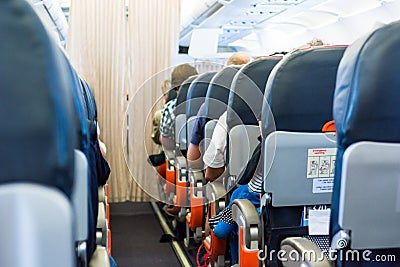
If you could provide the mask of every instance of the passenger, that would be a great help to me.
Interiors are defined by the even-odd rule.
[[[217,238],[225,240],[225,239],[229,238],[230,242],[231,256],[231,262],[233,266],[237,261],[238,249],[237,226],[232,216],[232,204],[235,199],[247,199],[252,202],[258,211],[260,206],[260,197],[262,193],[263,175],[263,161],[260,160],[261,154],[261,134],[258,139],[260,142],[255,149],[252,156],[247,165],[242,175],[241,185],[236,189],[232,193],[229,204],[225,209],[215,216],[209,219],[208,223],[210,228],[214,230],[214,233]],[[261,121],[259,120],[260,134],[261,132]]]
[[[227,60],[226,64],[227,66],[234,65],[240,65],[247,64],[251,59],[251,58],[247,53],[241,52],[236,52]]]
[[[192,134],[188,148],[187,155],[188,167],[199,170],[203,169],[204,164],[201,156],[200,145],[201,142],[204,138],[204,131],[206,123],[209,121],[209,118],[205,117],[205,107],[204,102],[200,107],[196,116],[196,120],[194,124]],[[242,65],[247,63],[251,60],[250,56],[245,53],[241,52],[237,52],[232,55],[227,61],[226,65]],[[175,216],[179,214],[181,207],[177,206],[174,207],[166,210],[166,213],[171,216]]]
[[[200,143],[204,138],[204,132],[205,126],[209,119],[205,117],[205,108],[203,103],[198,112],[196,120],[194,125],[190,142],[188,149],[187,155],[187,159],[191,168],[199,169],[203,169],[203,160],[201,157],[200,147]],[[249,55],[243,52],[236,52],[227,60],[226,64],[227,66],[234,65],[243,65],[248,63],[252,59]],[[219,118],[218,124],[222,123],[222,127],[226,122],[226,112]],[[213,177],[220,173],[219,173],[211,175]],[[207,181],[211,179],[207,179],[210,175],[206,177]],[[217,130],[219,135],[220,135],[219,130]],[[204,163],[209,166],[205,161]],[[223,165],[225,167],[225,161]],[[210,161],[207,162],[211,163]],[[212,181],[215,179],[210,180]],[[226,139],[226,133],[225,136]]]
[[[104,159],[106,159],[107,149],[106,145],[105,144],[101,139],[101,135],[99,134],[101,134],[99,125],[97,122],[97,128],[98,140],[101,153]]]
[[[316,46],[321,46],[325,45],[325,44],[322,40],[318,38],[315,38],[313,39],[306,44],[311,47]]]
[[[162,108],[161,108],[154,113],[152,124],[153,126],[151,136],[152,139],[156,144],[161,145],[160,138],[160,123],[162,115]],[[170,80],[166,80],[161,83],[161,88],[163,95],[162,106],[163,108],[166,103],[168,93],[171,88],[171,81]],[[162,150],[162,148],[160,145],[160,149]]]
[[[224,112],[219,118],[214,130],[210,144],[203,157],[204,164],[207,166],[205,172],[205,177],[206,181],[210,182],[214,181],[223,176],[225,169],[225,154],[227,142],[227,124],[226,122],[227,112]]]
[[[164,149],[173,150],[175,146],[174,137],[175,120],[175,116],[174,112],[176,107],[176,98],[167,103],[163,109],[162,113],[160,129],[160,140],[164,148]],[[185,80],[191,76],[198,74],[195,68],[188,64],[181,64],[174,69],[171,75],[171,91],[175,91],[178,92],[181,85]]]
[[[153,141],[153,142],[157,144],[160,151],[160,153],[158,154],[150,155],[148,159],[148,161],[151,165],[156,167],[165,164],[165,155],[163,151],[160,139],[160,123],[162,115],[162,113],[163,107],[155,112],[152,123],[152,130],[151,137]],[[167,102],[167,98],[170,90],[171,88],[171,84],[170,80],[166,80],[161,83],[161,88],[163,95],[162,106],[164,107]],[[165,171],[165,168],[159,168],[163,170],[160,174],[163,178],[166,175],[162,173],[165,172]],[[174,92],[175,93],[173,97],[174,98],[176,97],[176,93]]]

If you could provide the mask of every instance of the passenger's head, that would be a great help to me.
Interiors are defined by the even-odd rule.
[[[171,83],[170,80],[164,80],[161,84],[161,88],[163,95],[163,106],[166,102],[167,97],[169,90],[170,92],[171,87]]]
[[[182,64],[178,66],[172,71],[171,78],[171,88],[177,91],[180,87],[183,82],[184,81],[189,77],[198,74],[195,67],[192,66],[188,64]]]
[[[247,64],[251,59],[249,55],[243,52],[236,52],[228,59],[226,64],[227,66],[232,65],[240,65]]]
[[[313,39],[306,44],[309,46],[320,46],[324,45],[324,43],[321,39],[317,38],[315,38]]]
[[[168,93],[168,92],[171,88],[171,81],[169,80],[164,80],[161,84],[161,89],[164,97],[166,97]]]

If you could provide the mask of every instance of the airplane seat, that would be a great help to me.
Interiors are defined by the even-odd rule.
[[[83,95],[85,102],[85,106],[87,113],[87,122],[89,130],[89,143],[88,158],[90,161],[91,174],[89,182],[90,194],[90,210],[93,214],[94,219],[90,226],[90,237],[98,239],[97,236],[101,236],[101,242],[95,242],[99,245],[106,246],[108,237],[108,226],[110,222],[107,216],[107,211],[109,208],[106,198],[104,194],[104,201],[101,201],[99,197],[99,188],[102,188],[102,192],[104,192],[109,170],[107,168],[104,163],[100,161],[101,154],[98,135],[97,108],[96,102],[92,91],[89,85],[84,79],[80,79],[81,85],[81,94]],[[99,247],[94,244],[90,249],[94,254],[94,250]]]
[[[0,38],[5,41],[0,43],[0,78],[0,122],[2,126],[0,132],[0,163],[1,167],[0,182],[0,215],[3,219],[0,234],[2,238],[0,245],[0,266],[20,267],[24,266],[41,267],[60,266],[71,267],[75,265],[74,246],[74,216],[72,208],[71,197],[74,185],[74,150],[77,146],[78,140],[76,125],[77,115],[74,110],[73,97],[69,89],[71,85],[67,75],[68,71],[56,46],[51,40],[32,7],[24,1],[12,0],[14,1],[3,1],[0,13]]]
[[[164,147],[164,151],[166,156],[166,182],[163,188],[163,190],[166,195],[168,201],[172,202],[175,195],[175,186],[177,173],[175,173],[176,169],[176,156],[186,155],[186,131],[183,130],[186,120],[186,102],[187,92],[191,83],[198,75],[194,75],[185,80],[182,84],[180,88],[176,98],[175,119],[175,150],[170,150]]]
[[[319,175],[307,176],[309,161],[315,153],[316,158],[321,153],[334,154],[335,140],[334,135],[321,133],[321,129],[326,122],[332,120],[332,101],[337,69],[345,47],[321,47],[305,50],[296,51],[282,59],[271,72],[265,90],[265,97],[267,101],[263,104],[262,117],[263,150],[262,155],[264,163],[264,180],[263,189],[265,193],[261,202],[261,207],[263,214],[261,218],[260,234],[261,243],[257,247],[264,250],[264,244],[267,249],[264,254],[269,255],[272,250],[279,251],[281,242],[286,237],[308,235],[308,227],[301,227],[302,212],[315,205],[330,205],[331,192],[322,183],[332,181],[329,174],[319,180]],[[232,210],[239,226],[244,225],[239,218],[246,223],[247,219],[241,207],[236,202]],[[269,266],[282,266],[275,253],[272,258],[266,256],[265,263]],[[253,217],[258,214],[255,208],[246,206],[246,212]],[[258,242],[258,239],[247,240],[243,237],[245,243]]]
[[[249,63],[242,67],[233,80],[228,102],[227,117],[226,121],[228,134],[227,136],[226,161],[227,170],[224,182],[225,186],[228,192],[234,187],[241,177],[240,177],[246,166],[248,161],[251,157],[254,150],[258,143],[257,138],[260,134],[257,117],[261,112],[264,95],[265,86],[269,75],[274,66],[280,61],[280,57],[266,57]]]
[[[190,87],[192,82],[199,76],[197,75],[190,77],[183,82],[180,88],[177,96],[177,100],[175,112],[175,116],[176,120],[175,125],[175,140],[177,145],[180,149],[181,150],[186,150],[187,144],[186,132],[184,128],[186,121],[186,114],[187,96],[189,88]]]
[[[203,215],[205,216],[213,217],[220,213],[227,205],[228,199],[226,190],[222,183],[217,182],[209,183],[206,189],[206,197],[209,202],[208,215]],[[227,245],[226,240],[220,239],[215,235],[213,230],[210,228],[210,235],[203,240],[203,244],[207,252],[207,253],[214,262],[216,266],[225,266],[225,262],[226,246]]]
[[[204,154],[210,142],[214,128],[219,118],[227,109],[228,100],[232,81],[237,72],[240,70],[241,66],[227,66],[218,72],[212,79],[208,88],[204,104],[204,116],[203,118],[205,123],[204,132],[204,139],[200,142],[199,147],[202,155]],[[206,185],[205,192],[206,201],[209,205],[208,209],[203,209],[202,220],[205,224],[205,219],[207,215],[207,210],[209,210],[211,216],[218,214],[222,206],[224,207],[226,203],[226,192],[221,183],[212,183],[206,184],[203,173],[200,171],[201,179],[203,182],[203,186]],[[220,266],[224,264],[225,259],[224,259],[226,244],[226,240],[220,240],[211,232],[211,236],[203,241],[206,250],[216,264]],[[220,191],[215,191],[217,187]]]
[[[170,171],[169,173],[168,182],[170,183],[168,187],[170,192],[174,189],[175,196],[174,203],[179,206],[185,206],[187,201],[187,194],[186,189],[187,175],[186,160],[187,142],[185,124],[186,126],[186,114],[187,96],[189,88],[191,84],[197,77],[197,75],[194,75],[185,80],[182,84],[179,90],[177,97],[177,101],[175,111],[175,152],[173,156],[173,161],[169,161],[175,165],[169,167],[174,169],[174,172]],[[187,214],[183,214],[184,217]]]
[[[203,175],[202,170],[195,170],[188,166],[188,182],[189,188],[182,186],[181,190],[185,192],[188,190],[189,194],[190,212],[186,216],[186,242],[189,242],[190,230],[194,232],[194,238],[196,241],[201,239],[202,235],[204,206],[204,198],[202,184],[203,186]],[[216,74],[216,72],[206,72],[198,76],[191,84],[188,90],[186,108],[186,116],[187,120],[185,126],[186,134],[187,138],[186,149],[188,148],[194,124],[196,120],[197,114],[201,106],[205,101],[207,91],[211,81]]]
[[[358,251],[360,255],[367,253],[367,259],[363,257],[358,261],[339,257],[335,262],[338,266],[398,266],[398,261],[400,257],[400,233],[397,228],[400,224],[399,201],[399,180],[398,175],[400,171],[399,157],[400,149],[400,133],[398,127],[400,120],[399,106],[400,102],[400,78],[398,74],[400,70],[400,37],[397,33],[400,29],[400,22],[395,22],[377,29],[353,43],[347,50],[340,64],[335,92],[333,113],[338,135],[337,140],[338,149],[337,154],[330,226],[331,249],[346,253]],[[396,260],[378,261],[381,256],[393,255]]]
[[[97,108],[93,94],[87,83],[79,77],[63,52],[60,50],[63,56],[63,63],[68,66],[72,86],[69,88],[73,92],[75,108],[79,117],[77,130],[79,137],[79,144],[75,153],[75,173],[77,185],[74,189],[72,198],[74,209],[76,216],[76,233],[75,240],[79,266],[87,266],[96,248],[96,234],[97,228],[105,228],[98,226],[98,223],[104,222],[107,218],[97,218],[99,213],[98,211],[99,199],[98,191],[99,191],[98,185],[105,182],[104,178],[101,174],[103,167],[97,159],[96,153],[100,153],[98,144],[97,125]],[[102,235],[106,238],[108,233],[104,229]],[[99,174],[97,170],[101,170]]]
[[[226,161],[227,167],[226,176],[224,180],[224,186],[228,192],[235,187],[241,178],[246,166],[259,142],[258,138],[260,131],[258,124],[257,116],[261,113],[265,87],[269,76],[272,70],[281,59],[280,57],[266,57],[249,63],[242,67],[240,71],[236,74],[231,87],[231,92],[229,96],[227,114],[227,132],[228,130],[227,141]],[[239,261],[246,258],[249,264],[249,258],[255,256],[250,252],[253,256],[248,257],[249,252],[246,248],[243,252],[241,258],[239,255]],[[232,213],[234,211],[232,206]]]
[[[227,110],[228,103],[230,90],[233,78],[240,69],[242,65],[234,65],[225,67],[214,76],[208,88],[207,93],[204,104],[204,118],[206,121],[206,125],[211,121],[212,121],[205,129],[204,133],[205,139],[205,144],[200,144],[202,153],[204,153],[208,147],[210,141],[212,136],[212,133],[216,123],[221,115]]]

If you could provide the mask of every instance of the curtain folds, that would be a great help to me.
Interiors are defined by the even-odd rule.
[[[180,8],[180,0],[116,0],[112,1],[104,0],[72,0],[71,3],[67,44],[67,52],[72,63],[78,72],[89,84],[94,92],[98,108],[98,118],[101,129],[101,137],[108,147],[107,156],[112,172],[109,180],[111,201],[118,202],[129,200],[134,201],[147,201],[151,198],[140,189],[155,181],[154,172],[146,162],[146,151],[153,152],[154,148],[149,135],[151,124],[152,111],[161,104],[153,106],[161,96],[160,83],[171,74],[169,69],[178,47]]]

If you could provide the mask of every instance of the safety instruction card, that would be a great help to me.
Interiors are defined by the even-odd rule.
[[[315,148],[313,149],[308,149],[307,172],[307,178],[313,179],[313,193],[325,193],[332,192],[333,188],[333,181],[335,169],[336,155],[336,148]]]

